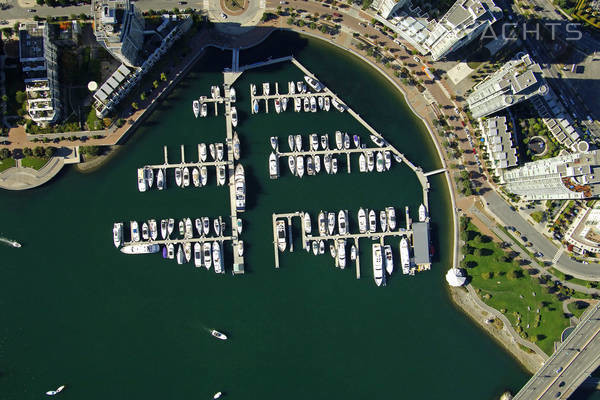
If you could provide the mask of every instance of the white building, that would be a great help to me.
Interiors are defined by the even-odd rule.
[[[129,0],[93,0],[91,6],[92,14],[94,18],[94,33],[98,42],[102,44],[113,56],[128,66],[139,66],[143,61],[142,50],[144,42],[144,21],[142,15]]]
[[[505,171],[503,175],[504,186],[506,190],[522,197],[526,200],[571,199],[588,199],[598,197],[600,193],[600,149],[591,152],[575,153],[531,162],[519,167]]]
[[[371,6],[373,8],[384,18],[387,19],[394,14],[397,10],[405,5],[409,0],[402,0],[398,1],[392,0],[374,0]]]
[[[499,111],[537,95],[544,95],[548,93],[548,89],[543,78],[541,69],[538,64],[534,63],[527,53],[520,58],[510,61],[505,64],[497,71],[475,86],[472,93],[466,99],[469,108],[474,118],[484,117]]]
[[[457,0],[456,2],[432,29],[431,33],[425,43],[431,54],[433,60],[438,60],[450,53],[469,43],[479,36],[497,20],[502,17],[502,11],[490,0]]]
[[[58,121],[62,108],[60,98],[58,70],[58,59],[57,48],[50,40],[48,23],[43,22],[20,24],[19,29],[19,55],[23,71],[27,97],[27,105],[28,113],[32,120],[38,124],[44,125]]]
[[[480,130],[485,141],[487,153],[492,167],[497,174],[500,175],[499,170],[516,166],[518,162],[517,150],[513,142],[512,134],[507,125],[505,116],[495,117],[484,120],[479,119]]]

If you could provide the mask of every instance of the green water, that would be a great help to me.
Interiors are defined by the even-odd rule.
[[[449,303],[444,278],[450,258],[450,214],[445,182],[440,176],[432,178],[431,206],[436,257],[431,271],[412,277],[394,275],[385,288],[377,288],[372,279],[369,241],[361,242],[363,250],[362,280],[355,280],[354,269],[336,270],[330,255],[312,256],[300,250],[282,255],[280,270],[274,270],[271,222],[271,212],[348,208],[354,230],[358,207],[410,206],[416,213],[421,191],[415,176],[406,166],[394,166],[390,172],[381,174],[340,173],[336,176],[291,177],[282,162],[283,178],[272,182],[268,176],[269,136],[279,135],[284,149],[288,133],[332,133],[338,129],[367,136],[365,130],[348,115],[335,112],[260,114],[249,119],[249,83],[298,81],[303,76],[290,62],[246,73],[234,84],[238,92],[243,164],[246,168],[249,210],[243,215],[247,273],[243,276],[221,275],[163,259],[159,255],[125,256],[113,247],[111,229],[114,221],[228,215],[228,191],[215,185],[213,172],[208,188],[175,189],[170,175],[170,190],[139,193],[136,186],[136,168],[148,163],[162,163],[162,145],[169,145],[171,160],[179,160],[179,144],[187,144],[187,159],[195,159],[197,143],[224,140],[224,117],[194,120],[190,106],[193,98],[209,92],[210,85],[222,82],[221,69],[231,61],[230,53],[211,50],[182,84],[129,141],[124,150],[99,171],[85,175],[68,168],[51,184],[23,193],[1,192],[0,206],[3,211],[0,234],[23,242],[22,250],[0,245],[0,399],[40,399],[44,392],[61,384],[69,385],[61,399],[209,399],[215,391],[224,391],[230,399],[339,399],[428,398],[492,399],[506,388],[516,390],[529,377],[517,363]],[[431,142],[402,100],[374,71],[330,46],[279,32],[254,50],[242,52],[242,63],[290,53],[278,43],[294,43],[294,54],[415,163],[428,170],[438,166]],[[209,327],[227,332],[232,339],[223,343],[206,334]],[[230,272],[231,249],[224,255]]]

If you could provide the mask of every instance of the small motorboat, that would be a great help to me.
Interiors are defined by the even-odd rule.
[[[171,219],[168,219],[167,234],[168,237],[170,237],[170,236],[174,230],[174,225],[175,221],[173,218],[169,218]]]
[[[238,243],[238,254],[241,258],[243,256],[244,252],[244,244],[243,240],[239,240]]]
[[[150,236],[152,240],[157,240],[158,236],[158,232],[157,221],[154,219],[152,219],[148,221],[149,224]]]
[[[167,257],[170,259],[174,259],[175,256],[174,247],[173,243],[168,243],[166,247],[167,247]]]
[[[189,169],[188,167],[184,167],[183,170],[183,187],[188,187],[190,184],[190,174]]]
[[[290,149],[291,152],[295,151],[295,144],[294,137],[293,135],[289,135],[288,138],[288,145]]]
[[[286,111],[288,102],[288,99],[285,97],[284,96],[281,100],[281,105],[282,111]]]
[[[341,132],[342,131],[336,131],[335,134],[335,140],[337,149],[340,150],[343,148],[343,136]]]
[[[325,250],[325,245],[323,240],[320,240],[319,243],[319,254],[324,254]]]
[[[273,150],[277,151],[278,147],[278,137],[274,136],[272,137],[270,137],[270,143]]]
[[[302,151],[302,136],[300,135],[296,135],[294,139],[295,139],[295,143],[296,151]]]
[[[201,218],[196,218],[194,222],[196,230],[201,237],[203,234],[202,222]]]
[[[177,186],[181,187],[182,185],[182,169],[180,168],[175,168],[175,179]]]
[[[202,103],[201,107],[200,116],[202,117],[206,117],[208,113],[207,107],[208,107],[207,103]]]
[[[162,249],[162,255],[163,259],[167,259],[168,257],[168,253],[167,248],[165,245]]]
[[[325,111],[329,111],[330,109],[330,98],[326,96],[324,99],[324,109]]]
[[[338,170],[338,161],[336,157],[334,155],[331,160],[331,173],[333,174],[337,174]]]
[[[200,155],[200,159],[203,163],[204,162],[207,160],[207,147],[205,143],[200,143],[199,148]]]
[[[232,86],[229,91],[229,95],[231,103],[232,102],[236,102],[236,92],[234,88]]]
[[[233,153],[235,160],[239,160],[240,158],[240,150],[241,150],[239,137],[237,133],[238,132],[234,132],[233,139]]]
[[[222,392],[218,392],[213,396],[213,400],[214,398],[215,400],[220,398],[222,396]]]
[[[163,169],[159,169],[157,175],[157,187],[159,190],[163,190],[165,185]]]
[[[58,389],[48,391],[47,390],[46,395],[50,396],[54,396],[59,393],[63,391],[64,390],[66,386],[64,385],[62,385],[57,388]]]
[[[323,110],[324,106],[324,100],[322,96],[319,96],[317,100],[319,109]]]
[[[281,111],[281,102],[278,98],[274,100],[276,114],[277,113],[279,114]]]
[[[243,226],[242,219],[238,218],[237,219],[237,228],[236,226],[238,234],[241,234],[242,232]]]
[[[193,111],[195,118],[197,118],[199,114],[200,110],[200,102],[198,100],[194,100],[193,103]]]
[[[255,114],[259,112],[259,105],[258,100],[254,99],[253,102],[253,107],[252,109]]]
[[[192,170],[192,181],[195,187],[199,187],[201,182],[200,181],[200,173],[198,168],[196,167],[195,166]]]
[[[350,147],[350,138],[348,134],[349,133],[344,133],[343,143],[344,147],[344,149],[349,149]]]
[[[221,340],[226,340],[228,339],[226,335],[214,329],[210,331],[210,332],[212,336],[217,338]]]
[[[149,238],[149,228],[147,223],[145,221],[142,225],[142,237],[144,240],[148,240]]]
[[[313,241],[312,244],[312,250],[314,255],[317,255],[319,251],[319,246],[318,241]]]
[[[208,175],[208,171],[207,167],[203,165],[200,169],[201,185],[206,187]]]
[[[331,172],[331,155],[329,154],[325,154],[324,157],[324,166],[327,174],[330,174]]]
[[[360,148],[360,137],[357,135],[353,135],[353,141],[356,148]]]
[[[296,167],[295,156],[288,156],[288,164],[290,171],[293,175],[296,175]]]
[[[391,154],[391,152],[386,150],[384,153],[385,169],[388,170],[391,168],[392,159]]]

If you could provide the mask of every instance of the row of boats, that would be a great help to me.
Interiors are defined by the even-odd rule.
[[[166,240],[178,240],[174,235],[176,223],[174,218],[160,219],[160,240],[159,237],[159,225],[156,219],[151,219],[142,223],[140,228],[138,221],[130,221],[130,238],[131,242]],[[211,233],[211,229],[217,237],[225,235],[226,225],[225,221],[220,217],[213,219],[213,223],[211,227],[210,217],[201,217],[194,220],[190,218],[184,218],[178,221],[178,232],[181,239],[194,239],[196,232],[200,238],[207,238]],[[121,221],[113,224],[113,244],[118,248],[125,243],[124,232],[124,225]],[[237,225],[235,228],[240,235],[242,231],[242,220],[237,217]],[[131,250],[123,250],[125,246],[121,250],[126,253]]]
[[[196,187],[206,186],[208,182],[208,168],[204,165],[199,165],[195,167],[175,167],[174,170],[175,181],[178,187],[188,187],[192,184]],[[160,190],[167,189],[167,181],[166,168],[158,168],[156,174],[154,169],[147,166],[142,168],[138,168],[137,174],[138,188],[139,192],[144,192],[153,187],[155,179],[156,181],[156,187]],[[212,143],[207,146],[205,143],[199,143],[199,164],[205,162],[212,160],[219,162],[224,161],[226,148],[223,143]],[[227,167],[224,163],[216,166],[217,184],[221,186],[226,184],[227,172]],[[234,133],[232,143],[234,160],[239,160],[240,156],[240,142],[236,131]],[[240,171],[236,166],[235,175],[236,183],[243,183],[243,166]]]
[[[193,111],[195,118],[202,117],[206,117],[208,113],[207,106],[207,96],[202,96],[198,99],[193,101]],[[220,86],[211,86],[211,99],[218,101],[222,101],[221,97]],[[236,102],[236,91],[232,86],[229,90],[229,102]]]
[[[329,111],[332,105],[336,109],[342,113],[347,109],[346,105],[334,97],[331,98],[326,95],[319,95],[318,93],[325,89],[324,85],[312,77],[304,76],[306,83],[301,81],[295,82],[292,81],[288,82],[288,94],[274,98],[274,106],[277,113],[287,111],[288,103],[293,101],[294,105],[294,111],[315,112],[319,109],[325,111]],[[266,82],[262,84],[262,96],[270,96],[270,83]],[[252,112],[259,113],[259,104],[258,99],[253,99]],[[257,86],[251,83],[251,92],[254,97],[257,93]],[[312,89],[315,93],[308,92],[307,85]],[[306,96],[298,96],[298,95],[306,94]]]

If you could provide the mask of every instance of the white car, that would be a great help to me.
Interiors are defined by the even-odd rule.
[[[419,57],[415,56],[413,58],[415,62],[420,63],[421,63],[421,61]]]
[[[224,19],[227,19],[228,17],[225,13],[221,13],[221,17]]]

